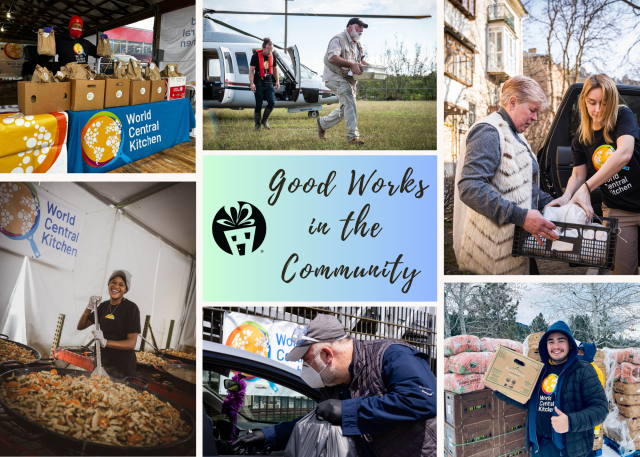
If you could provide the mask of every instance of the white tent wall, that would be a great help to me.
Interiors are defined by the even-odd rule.
[[[24,261],[25,257],[0,248],[0,333],[2,333],[10,312],[9,308],[11,299],[17,284]]]
[[[98,295],[107,298],[107,279],[114,269],[126,269],[132,273],[132,289],[125,296],[139,306],[141,317],[141,330],[144,323],[145,315],[152,314],[152,325],[158,344],[166,339],[170,320],[174,319],[177,325],[180,321],[187,289],[191,259],[175,250],[121,214],[114,217],[115,210],[97,200],[86,191],[71,183],[38,183],[44,188],[87,213],[75,264],[74,271],[68,271],[0,249],[0,330],[7,317],[10,298],[17,283],[22,261],[27,260],[24,288],[24,298],[27,344],[37,349],[44,357],[48,357],[59,314],[66,314],[65,323],[60,342],[61,346],[79,346],[87,343],[92,339],[91,328],[81,331],[76,330],[76,325],[91,296]],[[113,227],[113,238],[109,247]],[[176,343],[175,330],[173,339]]]
[[[160,35],[160,49],[164,49],[164,60],[159,63],[160,69],[164,69],[167,63],[178,63],[178,68],[181,73],[185,75],[187,84],[195,84],[196,78],[196,59],[195,55],[196,43],[195,26],[196,10],[195,5],[162,14],[161,20]]]
[[[190,271],[192,260],[184,256],[170,247],[164,245],[161,252],[156,284],[152,318],[151,323],[157,343],[161,348],[165,348],[171,319],[175,321],[170,346],[175,349],[182,349],[177,339],[178,333],[177,331],[185,304]],[[195,336],[192,332],[192,341],[184,341],[180,343],[195,346]],[[193,321],[195,326],[195,315]]]

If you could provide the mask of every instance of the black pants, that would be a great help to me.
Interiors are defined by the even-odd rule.
[[[255,109],[255,113],[259,115],[261,112],[264,99],[267,101],[267,108],[273,110],[275,106],[275,87],[272,85],[256,85],[255,97],[256,103]]]

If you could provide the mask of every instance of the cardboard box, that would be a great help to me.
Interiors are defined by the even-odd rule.
[[[166,84],[164,80],[159,80],[157,81],[151,81],[151,94],[150,101],[151,103],[165,100],[165,94]]]
[[[640,395],[640,383],[629,384],[622,382],[614,382],[612,387],[613,392],[618,394],[633,395]]]
[[[494,420],[490,428],[486,428],[482,430],[478,428],[479,424],[474,424],[476,427],[476,432],[467,436],[477,436],[476,441],[472,440],[465,443],[455,441],[460,440],[460,433],[456,433],[456,428],[445,422],[445,441],[444,446],[446,454],[450,457],[514,457],[526,454],[525,445],[525,431],[524,427],[513,433],[501,436],[499,436],[502,425],[500,425],[500,420]],[[482,438],[481,437],[492,433],[492,437]]]
[[[504,403],[497,400],[490,388],[485,390],[463,394],[457,394],[449,392],[445,392],[445,421],[455,427],[476,422],[480,422],[488,419],[492,419],[497,417],[494,410],[497,406],[497,403]]]
[[[123,106],[129,105],[130,89],[130,79],[107,79],[105,82],[105,95],[104,108]]]
[[[47,114],[53,112],[69,111],[71,104],[71,82],[55,83],[36,83],[20,81],[17,83],[18,89],[18,104],[20,112],[26,115],[30,115]]]
[[[538,333],[534,333],[529,335],[528,343],[529,347],[533,346],[537,347],[539,342],[544,334],[544,332],[540,332]]]
[[[483,379],[483,383],[492,387],[499,392],[518,402],[523,404],[527,402],[531,396],[539,376],[544,365],[541,363],[518,353],[505,347],[500,346]]]
[[[145,104],[150,102],[151,81],[131,81],[130,93],[129,104],[134,105]]]
[[[185,97],[186,89],[186,77],[172,77],[170,78],[163,78],[166,84],[165,100],[169,100],[180,99]]]
[[[636,405],[632,406],[628,406],[618,405],[619,410],[620,414],[621,414],[627,418],[640,418],[640,406]]]
[[[82,111],[104,109],[105,85],[105,80],[71,80],[71,111]]]
[[[640,395],[630,395],[626,394],[614,393],[614,397],[616,404],[620,405],[631,406],[636,405],[640,405]]]
[[[619,416],[620,419],[624,420],[628,420],[627,424],[630,431],[640,431],[640,418],[636,418],[628,419],[624,417]]]

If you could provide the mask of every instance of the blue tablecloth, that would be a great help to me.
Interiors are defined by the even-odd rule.
[[[190,100],[186,98],[140,105],[111,108],[93,111],[68,111],[69,118],[68,135],[68,164],[67,169],[69,173],[104,173],[190,140],[189,134],[191,129],[195,127],[195,118]]]

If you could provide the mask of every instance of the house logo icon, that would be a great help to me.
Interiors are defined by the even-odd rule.
[[[212,226],[212,233],[217,245],[225,252],[232,255],[243,256],[248,255],[257,250],[262,244],[266,235],[266,222],[261,212],[253,205],[249,203],[239,201],[229,205],[226,205],[217,212],[214,218]]]

